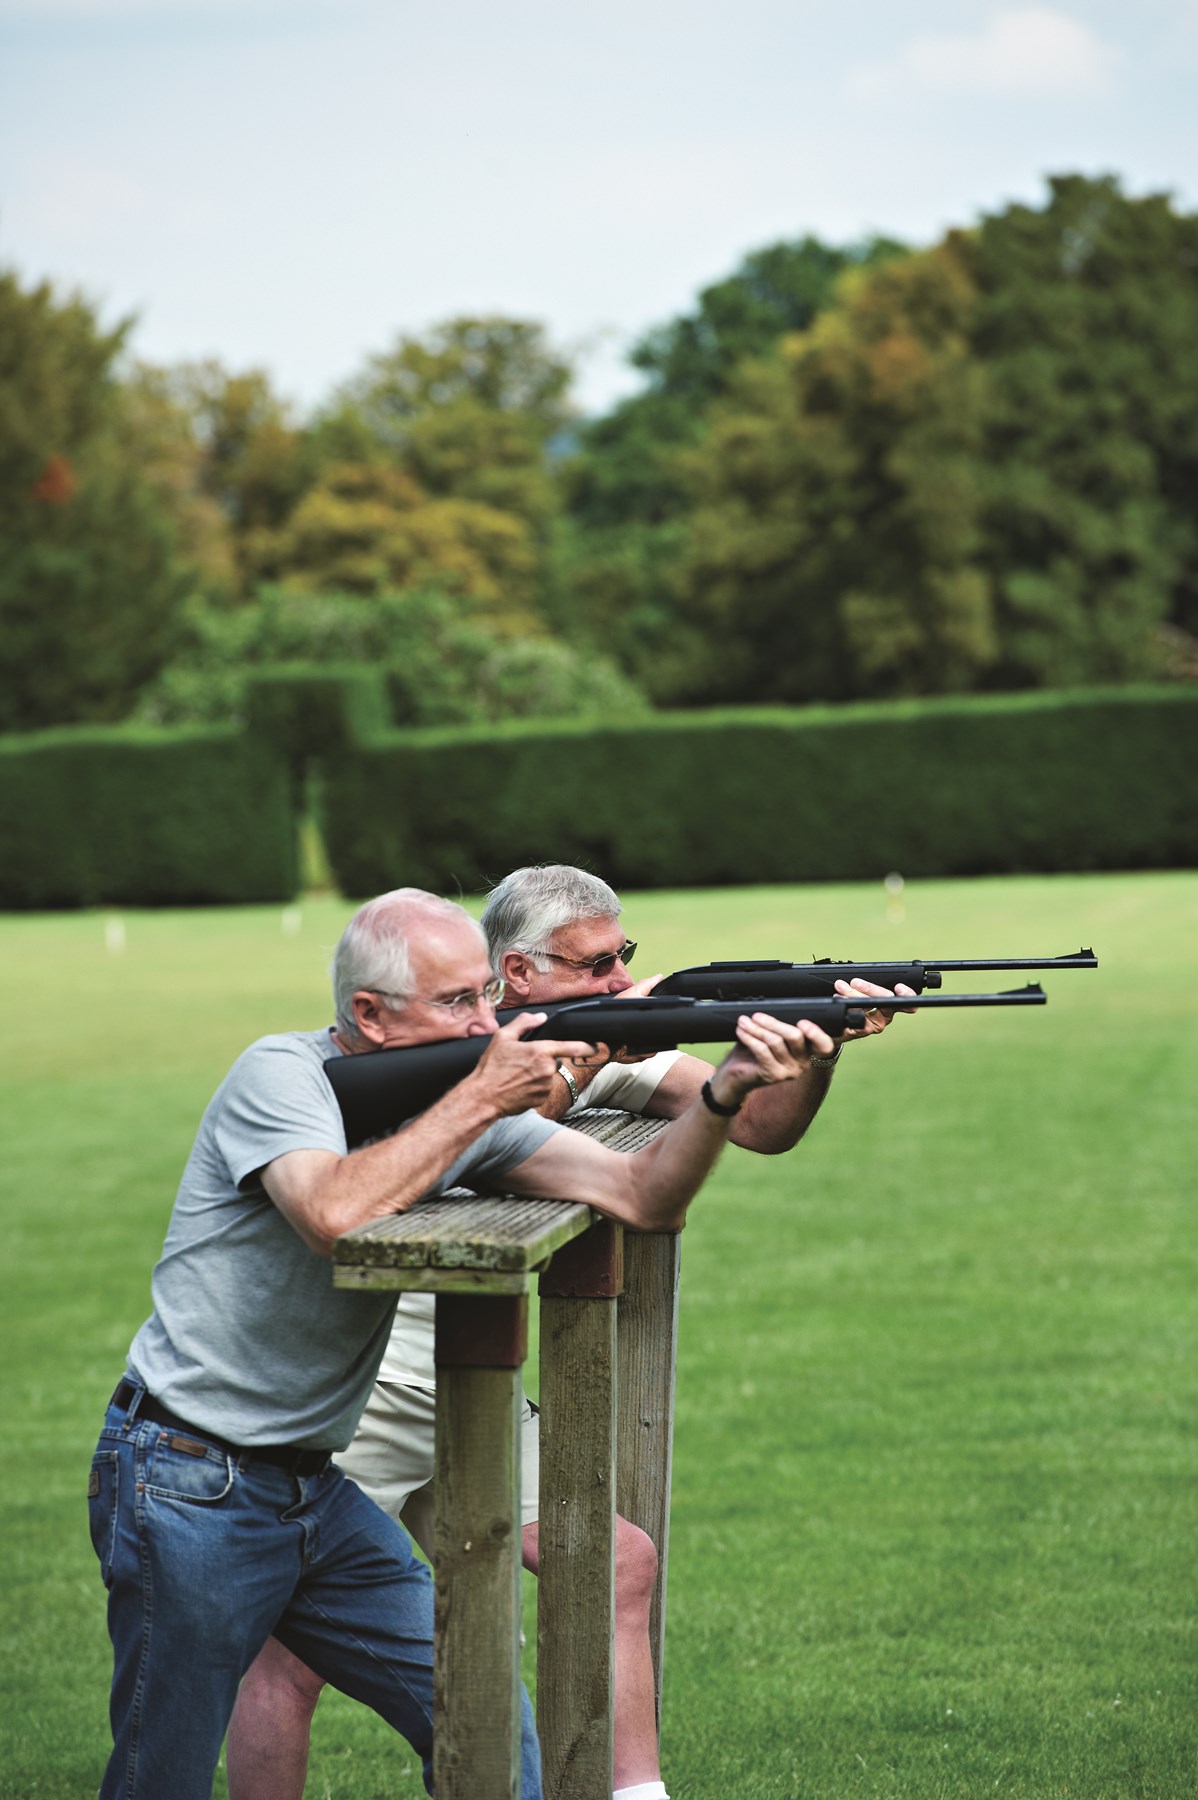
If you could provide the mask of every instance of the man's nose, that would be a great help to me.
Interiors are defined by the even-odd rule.
[[[618,960],[616,965],[606,985],[609,995],[617,995],[629,989],[634,985],[633,978],[629,975],[623,962]]]
[[[490,1035],[498,1030],[498,1022],[493,1004],[480,994],[469,1020],[466,1035]]]

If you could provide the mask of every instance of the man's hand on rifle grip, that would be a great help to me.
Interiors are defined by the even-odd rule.
[[[844,998],[862,997],[872,1000],[895,1000],[904,996],[915,998],[914,990],[901,983],[891,990],[857,977],[851,983],[838,979],[835,984],[837,993]],[[878,1034],[886,1029],[898,1011],[904,1011],[911,1017],[911,1010],[893,1006],[885,1009],[878,1007],[867,1007],[864,1028],[845,1030],[839,1043]]]

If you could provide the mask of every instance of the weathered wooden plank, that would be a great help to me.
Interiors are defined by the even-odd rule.
[[[647,1532],[658,1550],[659,1565],[650,1623],[660,1728],[673,1429],[680,1253],[680,1236],[629,1234],[625,1238],[625,1282],[617,1319],[616,1501],[618,1513]]]
[[[546,1260],[556,1248],[588,1228],[595,1217],[587,1206],[574,1202],[471,1195],[428,1199],[404,1213],[392,1214],[343,1235],[337,1241],[335,1256],[338,1265],[404,1269],[430,1266],[513,1272],[531,1269]]]
[[[502,1272],[472,1269],[414,1267],[399,1268],[369,1264],[334,1264],[333,1285],[338,1288],[371,1291],[403,1289],[412,1292],[518,1294],[529,1292],[531,1277],[530,1271]]]
[[[569,1121],[570,1128],[591,1137],[622,1153],[629,1153],[640,1149],[666,1128],[667,1120],[647,1118],[621,1111],[595,1108],[585,1111]]]
[[[498,1299],[456,1299],[437,1324],[437,1367],[434,1699],[435,1703],[434,1782],[439,1800],[519,1800],[521,1785],[520,1682],[519,1370],[526,1345],[527,1302]],[[470,1308],[487,1313],[512,1367],[468,1366],[483,1334],[470,1330]]]

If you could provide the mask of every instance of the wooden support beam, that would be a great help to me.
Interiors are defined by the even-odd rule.
[[[617,1322],[616,1503],[618,1513],[648,1533],[658,1551],[658,1576],[651,1610],[650,1633],[656,1680],[658,1721],[660,1732],[677,1337],[677,1316],[680,1272],[680,1236],[628,1233],[625,1242],[624,1292],[619,1305]]]
[[[659,1712],[678,1268],[676,1238],[629,1237],[630,1298],[619,1302],[621,1233],[577,1202],[478,1197],[457,1191],[347,1233],[335,1246],[333,1280],[341,1288],[429,1291],[437,1293],[436,1607],[434,1775],[438,1800],[516,1800],[520,1787],[520,1605],[519,1364],[525,1356],[529,1274],[554,1257],[542,1299],[542,1477],[539,1672],[547,1795],[553,1800],[605,1800],[611,1791],[611,1644],[614,1508],[646,1530],[658,1548],[661,1573],[652,1623]],[[595,1110],[571,1125],[622,1152],[641,1148],[666,1122]],[[589,1241],[575,1259],[569,1248],[583,1233]],[[621,1464],[618,1482],[613,1474],[613,1439]],[[623,1386],[618,1417],[612,1387]]]
[[[612,1629],[614,1606],[616,1297],[622,1282],[622,1228],[605,1220],[557,1252],[541,1280],[540,1570],[538,1592],[538,1719],[546,1800],[606,1800],[612,1789]]]
[[[438,1800],[518,1800],[521,1792],[520,1664],[520,1368],[527,1351],[527,1297],[442,1294],[437,1299],[436,1363],[437,1367],[434,1691],[435,1695],[434,1780]]]

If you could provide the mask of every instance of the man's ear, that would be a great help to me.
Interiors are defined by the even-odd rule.
[[[527,956],[518,950],[508,950],[500,957],[497,972],[505,980],[507,992],[504,999],[520,1002],[527,999],[530,992],[532,976],[535,972]]]
[[[352,997],[352,1007],[357,1031],[360,1037],[374,1047],[382,1045],[387,1038],[385,1009],[375,993],[369,990],[358,990]]]

